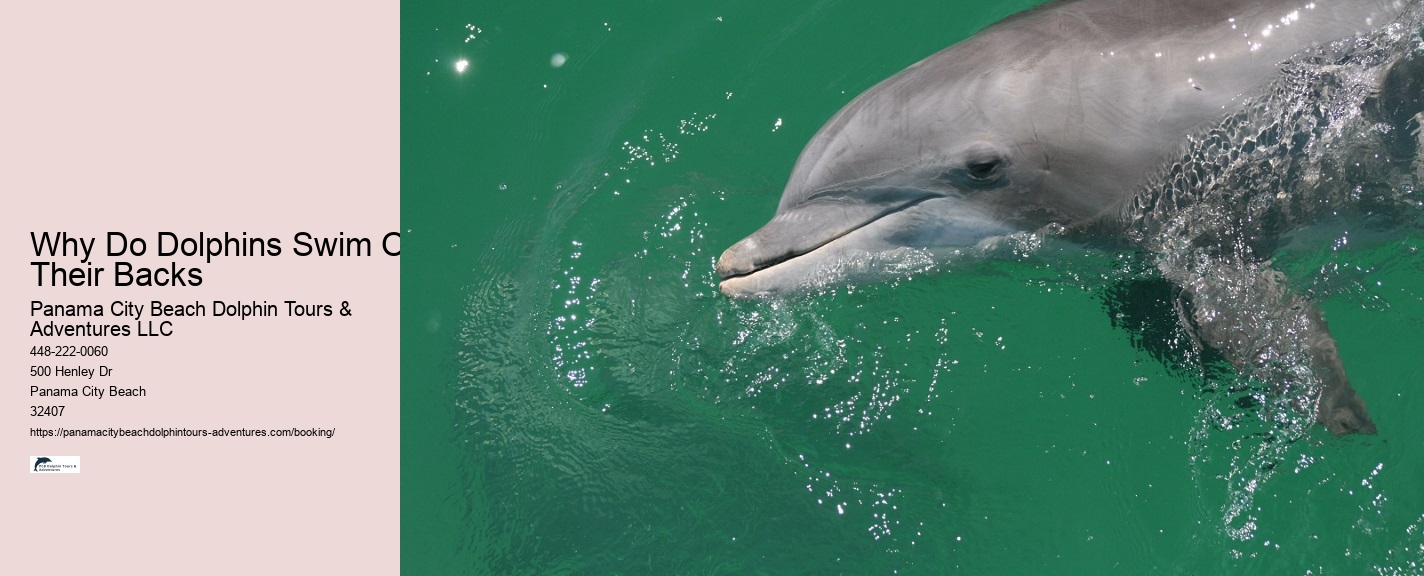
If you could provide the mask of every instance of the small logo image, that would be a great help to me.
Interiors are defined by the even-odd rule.
[[[31,469],[31,473],[80,473],[80,456],[31,456],[29,460]]]

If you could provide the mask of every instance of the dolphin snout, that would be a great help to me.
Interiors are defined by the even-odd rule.
[[[759,250],[759,244],[755,237],[748,237],[738,242],[723,252],[716,265],[716,271],[721,278],[725,279],[750,273],[756,270],[758,266],[754,260],[754,256]]]
[[[812,252],[824,245],[870,223],[939,195],[929,191],[895,188],[865,188],[833,195],[829,192],[820,194],[820,198],[780,212],[761,228],[724,251],[716,266],[717,273],[725,280],[751,274]]]
[[[757,233],[738,242],[726,250],[717,261],[716,270],[721,278],[719,289],[724,295],[734,298],[752,298],[767,295],[763,289],[764,277],[769,273],[767,269],[787,259],[780,251],[773,254],[768,252],[766,244]]]
[[[758,230],[727,249],[719,259],[716,268],[719,275],[725,280],[753,274],[810,252],[839,235],[839,231],[836,226],[820,226],[816,220],[806,217],[803,210],[787,214],[780,214]]]

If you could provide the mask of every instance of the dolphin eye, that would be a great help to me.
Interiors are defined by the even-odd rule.
[[[966,152],[959,160],[945,167],[943,172],[938,175],[938,179],[959,189],[983,189],[996,188],[1007,183],[1007,167],[1012,163],[1006,155],[994,147],[983,146]]]
[[[998,159],[987,159],[983,160],[978,160],[968,163],[965,168],[965,173],[968,178],[977,182],[989,182],[995,179],[999,174],[1002,164]]]

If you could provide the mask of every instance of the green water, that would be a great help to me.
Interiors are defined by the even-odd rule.
[[[1280,266],[1321,301],[1354,385],[1370,406],[1379,436],[1336,439],[1319,430],[1293,441],[1275,432],[1272,412],[1249,399],[1267,387],[1239,380],[1177,331],[1170,291],[1130,258],[1064,244],[901,282],[780,303],[728,301],[715,291],[714,258],[770,217],[799,149],[831,114],[871,84],[1031,3],[726,2],[720,5],[421,2],[402,6],[402,565],[407,574],[1424,574],[1424,421],[1416,389],[1424,375],[1424,235],[1338,226],[1284,255]],[[1345,232],[1372,240],[1341,245]]]

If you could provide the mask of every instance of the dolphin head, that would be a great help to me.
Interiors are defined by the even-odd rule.
[[[1007,19],[902,71],[866,91],[840,110],[802,150],[772,221],[724,252],[718,263],[722,292],[735,297],[813,289],[856,276],[876,276],[884,272],[871,263],[914,253],[951,258],[996,237],[1057,224],[1074,231],[1116,211],[1181,143],[1183,137],[1255,86],[1280,55],[1245,59],[1251,64],[1233,67],[1203,64],[1192,58],[1176,58],[1161,46],[1217,49],[1197,38],[1209,18],[1180,30],[1151,18],[1121,17],[1111,5],[1057,3]],[[1100,6],[1104,13],[1085,16],[1074,12]]]
[[[1143,154],[1128,137],[1094,142],[1092,104],[1077,103],[1089,112],[1065,110],[1062,101],[1074,99],[1062,80],[1074,72],[1054,69],[1061,57],[1047,50],[1041,40],[1022,39],[1007,51],[988,48],[1005,40],[991,35],[953,46],[891,77],[853,100],[824,126],[801,153],[773,218],[756,232],[727,249],[717,263],[723,293],[733,297],[781,294],[808,290],[859,277],[883,276],[886,268],[875,264],[911,254],[945,260],[1010,233],[1035,231],[1052,224],[1072,225],[1101,215],[1118,201],[1133,159]]]

